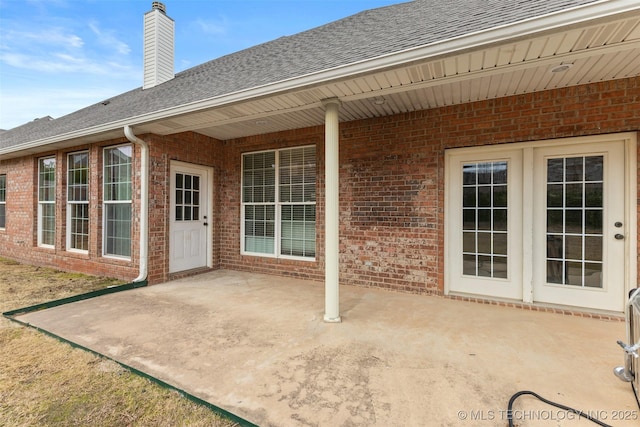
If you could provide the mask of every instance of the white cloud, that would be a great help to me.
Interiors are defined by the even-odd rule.
[[[45,87],[31,87],[26,91],[15,91],[3,89],[0,101],[0,129],[9,129],[29,122],[39,117],[50,116],[58,118],[126,91],[130,89],[126,82],[112,82],[105,84],[94,83],[89,85],[75,87],[71,84],[65,85],[52,85]]]
[[[22,69],[52,74],[63,73],[76,73],[98,75],[108,75],[112,77],[127,75],[135,71],[135,67],[122,63],[101,61],[100,58],[93,59],[62,52],[54,52],[48,55],[28,55],[16,53],[6,53],[2,52],[0,55],[0,62],[12,67]]]
[[[227,31],[227,20],[223,18],[222,21],[224,22],[218,22],[211,20],[205,20],[199,17],[195,22],[195,24],[200,30],[206,34],[212,34],[216,35],[221,34],[225,34]]]
[[[78,49],[84,47],[84,41],[80,36],[70,33],[61,28],[49,28],[47,29],[41,29],[37,31],[29,31],[9,30],[3,33],[3,46],[26,47],[35,45],[56,46],[63,48]]]
[[[57,27],[43,28],[33,31],[11,29],[3,31],[2,44],[0,44],[0,67],[8,66],[23,70],[30,70],[45,73],[74,73],[100,75],[118,75],[129,73],[135,68],[131,65],[129,54],[131,50],[127,44],[115,37],[111,31],[103,31],[95,24],[89,24],[89,28],[96,37],[85,39],[69,31]]]
[[[132,51],[128,44],[120,40],[114,35],[113,31],[105,31],[101,30],[95,22],[88,23],[89,27],[98,38],[97,41],[100,45],[104,46],[113,50],[117,53],[121,55],[127,55]]]

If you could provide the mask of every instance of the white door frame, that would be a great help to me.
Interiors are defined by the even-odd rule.
[[[202,213],[203,219],[206,215],[206,230],[206,262],[202,267],[212,268],[213,240],[213,228],[215,225],[213,221],[213,168],[205,166],[172,160],[170,161],[169,190],[170,194],[169,203],[168,251],[169,273],[173,273],[183,271],[172,266],[172,245],[171,238],[172,232],[171,228],[175,217],[175,194],[174,175],[177,170],[194,170],[202,173],[207,187],[206,194],[201,194],[201,199],[203,196],[206,203],[206,210]]]
[[[614,235],[618,233],[626,234],[627,226],[625,221],[624,208],[628,203],[623,192],[619,191],[620,187],[624,187],[624,170],[616,165],[624,164],[624,143],[620,139],[600,143],[580,144],[579,151],[570,146],[560,145],[541,149],[535,153],[534,164],[538,171],[536,185],[539,191],[533,192],[534,230],[538,230],[534,237],[534,280],[533,285],[534,301],[616,311],[624,311],[624,300],[620,295],[627,295],[624,288],[625,252],[625,241],[615,240]],[[547,159],[572,157],[603,156],[604,160],[603,176],[604,190],[602,229],[603,261],[601,279],[602,287],[556,285],[547,282],[547,235],[546,231],[547,223]],[[614,222],[623,221],[621,228],[614,227]],[[566,254],[560,254],[560,258],[564,258]],[[616,268],[620,263],[623,268]]]
[[[491,297],[521,300],[523,296],[519,275],[514,274],[522,269],[522,246],[518,236],[522,234],[522,218],[513,207],[522,205],[521,179],[522,163],[522,150],[511,150],[504,148],[499,152],[479,152],[475,150],[457,153],[458,155],[449,157],[449,164],[452,173],[447,174],[448,179],[447,188],[463,188],[463,177],[461,172],[463,164],[471,164],[489,162],[507,162],[507,203],[506,207],[507,215],[507,264],[508,278],[502,278],[471,276],[464,276],[462,263],[448,262],[446,268],[449,274],[449,289],[459,292],[472,294],[480,286],[483,290],[483,295]],[[452,208],[451,212],[457,210],[458,214],[452,216],[446,223],[449,228],[455,230],[463,230],[462,210],[460,208],[463,204],[463,195],[461,191],[448,192],[448,202]],[[453,233],[446,242],[452,256],[463,253],[463,235],[468,233]],[[493,230],[488,233],[493,237]],[[491,208],[495,208],[491,202]],[[501,206],[500,210],[506,210]],[[481,209],[471,209],[477,211]]]
[[[502,152],[520,149],[522,153],[523,163],[533,162],[535,148],[577,145],[620,141],[624,143],[625,156],[624,165],[624,196],[625,200],[624,215],[625,226],[624,231],[625,236],[624,247],[625,254],[624,283],[624,295],[620,296],[622,302],[629,291],[637,286],[638,274],[637,203],[637,134],[632,132],[582,137],[577,137],[511,144],[451,149],[445,151],[445,194],[444,229],[445,280],[444,287],[445,295],[457,293],[451,289],[451,282],[457,278],[452,276],[452,263],[456,254],[452,252],[457,246],[453,244],[459,231],[449,219],[449,215],[460,215],[459,207],[451,196],[451,186],[457,179],[452,175],[459,172],[451,167],[457,157],[475,154],[482,158],[493,155],[500,158]],[[529,303],[533,301],[533,236],[533,226],[534,222],[532,206],[522,206],[522,257],[532,261],[522,263],[522,302]],[[533,172],[523,174],[521,191],[525,194],[531,194],[534,189]],[[483,294],[476,296],[487,297]]]

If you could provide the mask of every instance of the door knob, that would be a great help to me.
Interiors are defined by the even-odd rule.
[[[618,234],[620,233],[614,235],[615,239],[619,240],[623,240],[624,239],[624,235],[622,234]]]

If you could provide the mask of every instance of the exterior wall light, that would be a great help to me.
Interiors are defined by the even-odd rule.
[[[551,68],[550,71],[553,73],[559,73],[564,72],[571,68],[574,65],[570,63],[568,64],[563,64],[557,65]]]

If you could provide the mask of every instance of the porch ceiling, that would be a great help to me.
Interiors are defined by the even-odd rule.
[[[340,121],[348,121],[471,102],[608,80],[640,76],[640,10],[615,19],[603,20],[595,24],[558,29],[529,38],[482,46],[474,49],[412,62],[381,70],[247,101],[189,113],[136,126],[136,133],[150,132],[164,135],[187,131],[193,131],[223,140],[239,137],[324,124],[323,99],[337,97],[341,100]],[[566,64],[569,68],[562,72],[554,72],[555,67]]]

